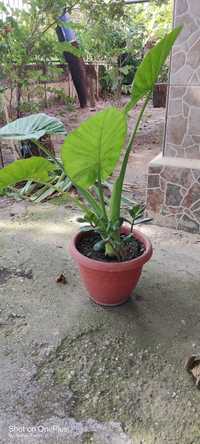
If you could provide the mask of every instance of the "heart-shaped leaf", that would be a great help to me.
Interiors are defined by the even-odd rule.
[[[43,113],[39,113],[21,118],[9,123],[0,129],[0,139],[12,139],[20,141],[33,139],[38,140],[46,134],[62,134],[66,133],[63,123],[58,120],[57,118],[51,117]]]
[[[69,176],[73,183],[86,189],[95,183],[98,178],[105,181],[112,173],[120,156],[121,150],[125,141],[127,130],[127,123],[125,113],[113,107],[97,113],[97,114],[86,121],[77,129],[68,135],[63,145],[61,154],[66,174]]]

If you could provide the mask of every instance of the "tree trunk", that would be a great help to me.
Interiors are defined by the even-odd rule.
[[[0,147],[0,159],[2,167],[3,169],[4,165],[4,162],[2,150],[1,145]]]
[[[17,93],[16,91],[17,97],[17,118],[20,118],[21,114],[21,102],[22,92],[22,88],[20,83],[18,83],[17,86]]]
[[[166,107],[167,91],[167,84],[163,84],[165,83],[161,84],[156,84],[153,93],[153,104],[154,108],[158,108],[162,107],[164,108]]]
[[[68,64],[74,85],[78,95],[80,106],[81,108],[85,108],[87,105],[87,81],[86,76],[85,65],[83,59],[76,56],[71,53],[64,51],[63,54],[65,59]],[[58,26],[56,29],[57,34],[59,42],[65,42],[61,28]],[[78,48],[78,44],[75,42],[73,42],[72,45]]]

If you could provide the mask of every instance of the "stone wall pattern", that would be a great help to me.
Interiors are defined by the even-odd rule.
[[[182,169],[165,166],[156,167],[150,166],[149,170],[147,194],[147,202],[148,214],[154,217],[156,213],[156,219],[161,225],[170,226],[192,232],[200,233],[200,170],[190,169],[188,168]]]
[[[183,30],[178,39],[174,47],[172,54],[168,105],[166,129],[166,138],[163,152],[164,156],[185,158],[196,159],[200,159],[200,0],[175,0],[175,17],[174,22],[175,26],[179,25],[183,25]]]

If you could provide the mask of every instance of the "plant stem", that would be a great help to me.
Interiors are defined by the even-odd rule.
[[[56,190],[54,191],[62,195],[66,195],[66,197],[70,200],[76,205],[83,211],[87,211],[87,207],[77,198],[76,197],[72,197],[69,192],[63,191],[61,190],[50,182],[45,182],[39,181],[35,182],[41,185],[45,185],[50,187],[49,188]]]
[[[147,95],[147,96],[140,112],[134,129],[130,137],[122,164],[119,177],[118,178],[115,183],[113,190],[111,202],[111,217],[115,222],[115,220],[119,220],[120,216],[121,207],[121,203],[123,187],[124,180],[127,167],[130,153],[132,149],[132,145],[133,143],[141,122],[145,110],[150,98],[151,92]]]
[[[107,220],[107,215],[105,203],[104,198],[103,190],[100,174],[99,175],[97,185],[99,193],[99,197],[103,213],[105,219]]]
[[[121,170],[120,175],[123,182],[124,180],[124,179],[128,162],[130,153],[132,148],[132,145],[138,130],[145,110],[150,98],[151,94],[151,91],[147,96],[145,100],[142,108],[139,114],[138,119],[136,123],[135,127],[130,137],[127,148],[125,156],[123,161]],[[122,172],[122,176],[121,174]]]
[[[57,18],[56,20],[55,20],[45,28],[42,32],[42,34],[44,34],[58,22]]]
[[[120,262],[122,258],[122,257],[119,251],[117,251],[117,250],[113,245],[112,241],[108,241],[106,245],[106,255],[110,257],[114,256],[115,257],[117,258],[118,262]],[[110,250],[109,248],[110,246]],[[110,253],[112,254],[109,254]]]
[[[44,147],[41,143],[34,139],[30,140],[42,151],[55,163],[60,167],[58,168],[61,168],[64,173],[64,168],[62,163],[55,158],[57,157],[52,156],[48,149]]]

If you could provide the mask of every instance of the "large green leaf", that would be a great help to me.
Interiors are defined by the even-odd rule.
[[[71,178],[72,182],[81,187],[86,189],[95,183],[98,178],[105,180],[111,175],[118,160],[125,141],[127,130],[127,123],[125,113],[113,107],[97,113],[85,122],[77,129],[68,135],[63,145],[61,154],[66,174]]]
[[[16,184],[25,180],[32,180],[36,182],[49,182],[49,173],[55,169],[55,166],[46,159],[39,157],[31,157],[33,158],[22,160],[18,160],[12,163],[4,168],[0,170],[0,190],[7,188],[8,186],[12,186]]]
[[[133,82],[132,89],[132,97],[130,101],[126,107],[126,111],[128,111],[141,99],[153,90],[154,86],[157,81],[160,71],[163,65],[167,59],[169,55],[173,45],[182,29],[182,27],[178,27],[168,34],[153,48],[149,51],[140,65],[137,71]]]
[[[63,123],[58,120],[57,118],[51,117],[43,113],[37,113],[39,114],[34,114],[26,117],[20,118],[6,125],[0,129],[0,139],[7,139],[24,140],[33,139],[37,140],[46,134],[62,134],[66,133]]]

